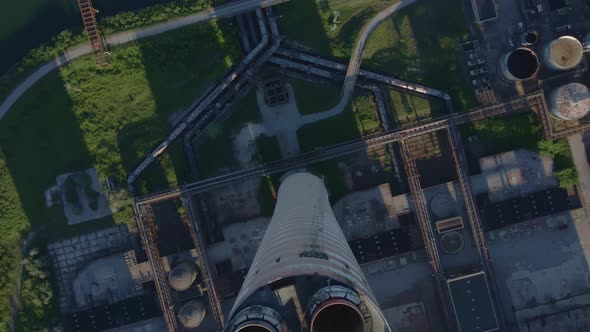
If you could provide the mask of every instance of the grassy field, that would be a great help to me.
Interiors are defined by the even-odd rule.
[[[299,43],[323,55],[341,58],[349,58],[361,27],[366,23],[379,11],[398,0],[352,0],[348,1],[334,0],[298,0],[288,2],[277,7],[282,19],[278,21],[280,30],[292,41]],[[336,11],[338,17],[334,25],[334,15]]]
[[[76,33],[81,33],[83,27],[78,5],[76,0],[24,0],[20,1],[0,1],[0,47],[3,51],[0,55],[0,73],[4,73],[10,66],[18,62],[30,49],[35,48],[48,41],[63,30],[69,29]],[[180,6],[193,6],[196,2],[191,2],[179,0],[102,0],[94,2],[94,6],[99,10],[98,17],[102,24],[102,19],[123,12],[141,9],[158,4],[171,4],[176,3]],[[202,0],[198,2],[198,6],[205,6],[221,0]],[[149,15],[153,18],[160,17],[165,13],[161,12],[156,15]],[[132,20],[129,16],[125,21],[129,24]]]
[[[405,124],[421,120],[434,118],[442,115],[446,113],[446,108],[444,103],[442,100],[434,99],[428,99],[415,95],[400,92],[396,90],[390,89],[388,92],[388,98],[391,108],[392,115],[397,124]]]
[[[378,117],[375,105],[372,98],[366,94],[359,94],[354,97],[352,103],[341,113],[333,117],[301,127],[297,133],[300,146],[302,151],[310,151],[319,147],[324,147],[348,141],[364,135],[376,132],[380,130]]]
[[[124,209],[110,217],[78,227],[66,227],[62,207],[45,208],[43,191],[55,183],[56,175],[95,166],[102,177],[110,176],[124,186],[126,175],[154,145],[169,132],[168,118],[174,113],[185,108],[240,58],[236,34],[223,23],[212,22],[171,32],[140,42],[117,48],[113,51],[112,65],[104,70],[96,69],[93,57],[82,58],[56,72],[51,73],[32,88],[0,122],[0,201],[3,206],[0,221],[2,225],[0,245],[0,269],[4,269],[0,281],[0,293],[4,295],[12,292],[13,272],[17,264],[20,237],[27,229],[44,227],[43,236],[46,240],[71,234],[72,230],[81,231],[114,223],[131,222],[130,209]],[[175,164],[178,160],[178,152],[174,150],[152,171],[150,178],[165,177],[169,186],[182,181],[177,171],[184,166]],[[7,316],[7,302],[0,302],[0,329]]]
[[[422,0],[401,11],[382,23],[373,33],[368,41],[363,54],[364,67],[391,74],[401,78],[448,91],[459,109],[464,110],[474,106],[476,101],[471,88],[465,81],[462,75],[457,50],[458,43],[469,37],[463,14],[463,2],[459,0],[440,1],[436,0]],[[287,37],[292,47],[301,47],[325,56],[348,60],[360,30],[379,10],[395,2],[379,0],[366,1],[308,0],[291,1],[279,7],[283,16],[279,21],[280,29]],[[334,12],[340,12],[339,24],[332,24]]]
[[[294,91],[297,104],[300,114],[310,114],[325,111],[335,106],[340,101],[340,87],[332,84],[322,84],[301,80],[289,79],[288,81],[292,86]]]

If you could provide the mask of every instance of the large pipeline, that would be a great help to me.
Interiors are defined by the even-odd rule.
[[[358,139],[315,150],[295,157],[264,164],[257,165],[247,168],[201,180],[172,189],[136,198],[136,204],[142,205],[155,203],[178,197],[184,192],[199,193],[222,187],[234,181],[260,176],[279,173],[301,168],[315,163],[340,157],[355,152],[396,142],[400,140],[443,129],[448,125],[451,118],[456,125],[481,120],[488,117],[512,114],[531,110],[531,106],[539,104],[543,96],[540,92],[515,99],[505,104],[496,105],[479,109],[466,113],[454,113],[437,118],[428,123],[416,125],[410,125],[371,135]]]
[[[243,75],[248,72],[253,61],[258,58],[265,48],[269,46],[270,40],[264,19],[264,15],[259,8],[256,12],[262,35],[262,40],[254,50],[233,70],[222,80],[220,84],[197,105],[169,135],[141,162],[139,166],[130,173],[127,180],[128,187],[132,192],[134,183],[141,173],[144,171],[161,155],[187,130],[188,130],[196,119],[203,115],[203,112],[215,102],[218,97],[233,83]],[[270,52],[267,50],[262,57],[265,61],[274,51]],[[219,108],[222,105],[214,105]],[[278,48],[277,44],[274,48]]]

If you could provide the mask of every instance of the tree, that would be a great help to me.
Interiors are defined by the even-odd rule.
[[[571,187],[577,184],[579,179],[578,180],[578,175],[576,169],[572,167],[558,171],[554,172],[555,177],[558,179],[560,187],[564,188],[567,187]]]
[[[543,140],[538,142],[537,147],[540,154],[547,157],[554,158],[559,155],[566,156],[569,154],[569,147],[565,141],[561,140]]]

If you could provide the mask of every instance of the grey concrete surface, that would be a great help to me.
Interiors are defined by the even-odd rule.
[[[97,171],[92,167],[81,172],[72,173],[68,173],[60,175],[56,178],[57,185],[60,191],[63,203],[64,213],[68,221],[69,225],[77,224],[104,217],[112,214],[112,211],[107,200],[100,183]],[[76,184],[76,192],[81,207],[75,207],[71,204],[67,202],[66,195],[65,183],[71,176]],[[90,190],[92,190],[98,194],[96,210],[90,207],[89,198],[84,187],[85,185],[78,180],[85,173],[91,180]]]
[[[86,234],[55,242],[48,245],[48,249],[51,259],[57,286],[57,296],[59,305],[62,312],[70,312],[76,307],[73,302],[73,297],[72,280],[76,277],[77,271],[87,264],[92,260],[128,250],[132,247],[132,238],[126,226],[121,226],[113,227]]]

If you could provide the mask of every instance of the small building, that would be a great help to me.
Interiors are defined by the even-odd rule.
[[[449,289],[456,318],[461,332],[486,332],[499,330],[499,326],[486,277],[484,272],[480,271],[472,274],[461,276],[447,280],[447,285]]]
[[[483,22],[497,19],[498,15],[497,13],[495,1],[493,0],[471,0],[472,7],[475,18],[476,23],[481,23]]]

